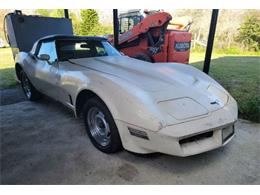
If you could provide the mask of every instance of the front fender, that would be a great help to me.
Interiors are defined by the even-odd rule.
[[[18,82],[20,82],[20,78],[18,77],[20,77],[19,72],[20,74],[19,68],[22,68],[24,71],[25,67],[24,69],[24,63],[23,63],[25,58],[28,56],[28,53],[24,52],[18,52],[20,53],[16,54],[15,58],[14,62],[15,60],[15,69],[16,73],[15,76],[15,80]]]
[[[19,64],[23,67],[24,66],[23,62],[24,60],[28,55],[28,53],[24,52],[18,52],[20,53],[16,54],[15,59],[15,63],[18,64]]]
[[[122,121],[131,125],[154,131],[160,130],[166,123],[161,120],[160,112],[158,110],[156,102],[152,98],[148,93],[136,86],[124,80],[114,76],[105,74],[98,74],[92,73],[89,77],[88,81],[78,89],[78,93],[83,90],[86,89],[91,91],[98,95],[105,103],[109,109],[114,119]]]

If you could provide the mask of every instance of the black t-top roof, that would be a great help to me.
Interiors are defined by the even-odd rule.
[[[52,35],[44,37],[38,40],[41,42],[42,41],[60,40],[73,40],[78,41],[89,40],[106,41],[108,40],[104,37],[94,36],[78,36],[70,35],[54,34],[56,35]]]

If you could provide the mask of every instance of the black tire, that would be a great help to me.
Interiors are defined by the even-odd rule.
[[[150,57],[147,55],[143,53],[140,53],[132,57],[143,61],[149,62],[153,62],[152,61],[151,57]]]
[[[20,73],[20,77],[22,89],[23,90],[25,95],[27,99],[31,101],[35,101],[41,98],[42,95],[32,84],[24,71],[21,71]]]
[[[122,149],[122,145],[119,133],[116,125],[112,116],[110,112],[106,106],[103,102],[103,101],[98,98],[90,98],[85,104],[83,108],[83,114],[85,126],[88,135],[93,145],[99,150],[105,153],[115,153],[121,150]],[[91,124],[89,124],[89,116],[92,109],[97,109],[102,112],[103,116],[109,127],[110,135],[109,141],[108,141],[107,145],[101,145],[92,134],[91,131]],[[98,124],[95,120],[95,124]]]

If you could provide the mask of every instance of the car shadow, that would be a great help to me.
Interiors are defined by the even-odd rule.
[[[203,153],[191,156],[186,157],[182,157],[174,156],[158,153],[154,153],[146,155],[140,154],[135,154],[131,152],[124,151],[114,156],[131,164],[135,164],[136,167],[141,166],[148,166],[153,169],[157,169],[161,172],[169,172],[175,174],[183,174],[188,173],[194,170],[204,169],[213,165],[218,161],[225,158],[225,154],[230,152],[228,144],[227,146]]]
[[[131,152],[124,150],[116,154],[112,154],[113,158],[117,158],[123,161],[131,164],[135,164],[136,166],[141,165],[149,166],[154,169],[157,169],[161,171],[176,173],[183,173],[191,171],[194,169],[199,169],[208,166],[216,161],[220,160],[224,156],[225,152],[229,150],[228,146],[224,148],[219,148],[219,149],[196,155],[187,157],[179,157],[167,155],[159,153],[145,154],[139,154]],[[46,96],[42,97],[44,98],[32,103],[36,104],[40,104],[44,107],[48,107],[58,113],[63,113],[64,116],[68,118],[74,118],[73,114],[70,109],[58,102]],[[27,101],[24,95],[20,86],[17,87],[12,89],[5,90],[5,93],[10,95],[3,98],[8,102],[2,102],[5,104],[9,103],[8,97],[13,96],[13,98],[16,97],[16,101],[23,98],[23,101]],[[88,139],[86,133],[82,128],[80,134]],[[82,119],[72,119],[78,122],[83,124]],[[178,167],[178,169],[175,168]]]
[[[13,104],[25,101],[27,101],[27,100],[24,94],[20,85],[18,85],[11,88],[5,89],[1,89],[0,92],[0,106]]]

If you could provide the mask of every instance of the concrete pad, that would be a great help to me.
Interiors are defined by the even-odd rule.
[[[226,147],[198,155],[184,158],[177,157],[160,154],[145,156],[135,155],[126,151],[110,155],[101,152],[94,148],[86,134],[83,123],[80,119],[75,119],[70,111],[62,105],[47,98],[44,98],[38,102],[20,101],[20,96],[16,94],[17,100],[12,100],[11,103],[4,103],[0,106],[1,150],[0,160],[1,164],[0,180],[1,184],[260,184],[260,124],[253,123],[243,120],[239,120],[236,125],[236,136]]]
[[[26,101],[26,97],[22,94],[24,94],[20,86],[17,86],[13,88],[0,90],[0,105],[7,105],[20,102],[25,101]]]

